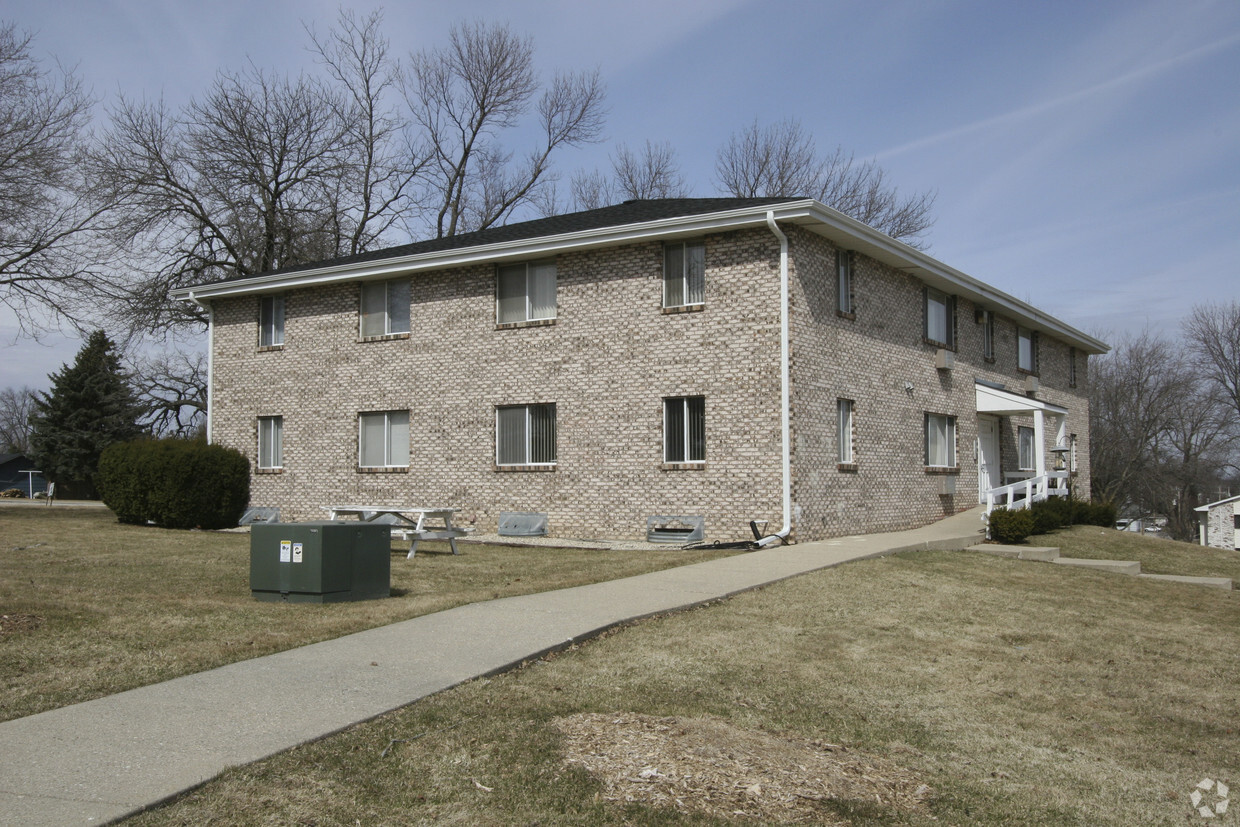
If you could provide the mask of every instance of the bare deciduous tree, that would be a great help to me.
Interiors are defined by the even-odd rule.
[[[1183,324],[1184,335],[1197,360],[1198,367],[1210,377],[1227,397],[1231,408],[1240,416],[1240,300],[1222,304],[1208,304],[1196,306]]]
[[[207,407],[207,369],[204,354],[175,350],[170,352],[140,360],[131,367],[130,375],[138,400],[148,413],[142,423],[153,433],[159,436],[189,436],[197,432],[205,423]]]
[[[1160,497],[1155,506],[1168,520],[1168,532],[1176,539],[1192,541],[1196,538],[1198,522],[1193,509],[1207,500],[1206,495],[1221,478],[1239,434],[1230,415],[1230,407],[1219,388],[1201,376],[1189,375],[1187,393],[1176,397],[1171,406],[1166,426],[1154,444],[1154,459],[1157,466]]]
[[[570,210],[592,210],[621,202],[624,198],[620,193],[614,177],[596,168],[592,172],[579,171],[573,174],[570,181]],[[544,214],[551,215],[561,212],[560,205],[553,203],[543,210]]]
[[[45,71],[31,54],[31,38],[9,23],[0,23],[0,302],[14,311],[25,334],[38,335],[49,325],[64,320],[76,325],[83,307],[97,291],[110,292],[114,286],[103,266],[94,234],[100,230],[107,203],[84,176],[81,162],[92,104],[73,73]]]
[[[514,35],[507,27],[476,22],[453,27],[446,47],[414,55],[406,98],[433,160],[426,170],[423,198],[432,235],[444,237],[501,223],[519,206],[537,203],[550,179],[550,159],[559,148],[597,141],[602,129],[604,91],[598,73],[557,74],[536,101],[539,143],[517,160],[500,138],[521,124],[540,88],[533,70],[533,40]]]
[[[1091,431],[1091,475],[1094,497],[1117,505],[1134,504],[1143,512],[1167,515],[1169,532],[1179,539],[1192,540],[1197,527],[1193,509],[1217,481],[1240,437],[1221,390],[1195,369],[1180,345],[1148,333],[1121,341],[1110,354],[1091,361],[1090,427]]]
[[[337,235],[343,239],[346,254],[360,253],[375,247],[385,234],[403,220],[413,182],[427,160],[422,150],[411,141],[408,122],[392,109],[387,98],[401,83],[400,65],[389,57],[389,42],[381,35],[382,15],[378,10],[359,20],[351,10],[341,9],[337,28],[322,38],[308,31],[320,60],[341,91],[347,109],[337,116],[354,131],[352,173],[341,179],[342,191],[336,202]]]
[[[688,193],[687,187],[679,170],[675,151],[668,142],[657,144],[647,140],[643,151],[634,153],[624,144],[619,145],[612,159],[613,169],[620,190],[628,199],[684,198]]]
[[[163,103],[141,103],[122,99],[114,109],[112,131],[95,160],[95,168],[121,192],[130,192],[118,206],[124,220],[118,242],[146,253],[147,270],[118,312],[134,329],[158,331],[206,320],[198,308],[170,304],[167,293],[173,288],[327,258],[340,252],[334,217],[330,218],[349,139],[349,127],[336,116],[344,104],[325,105],[331,94],[321,84],[302,77],[295,81],[273,77],[252,68],[240,74],[220,74],[208,94],[174,115]]]
[[[1122,505],[1126,500],[1151,503],[1155,500],[1154,483],[1157,467],[1152,449],[1165,429],[1177,399],[1186,393],[1185,373],[1180,355],[1170,342],[1146,332],[1138,336],[1121,341],[1106,355],[1090,360],[1090,405],[1091,479],[1094,498]]]
[[[164,103],[122,100],[114,107],[111,132],[92,162],[99,178],[113,186],[120,226],[117,240],[144,272],[116,312],[134,330],[160,332],[205,322],[201,309],[168,302],[170,289],[228,277],[242,276],[366,251],[379,244],[402,215],[418,165],[407,148],[402,126],[386,102],[396,81],[397,67],[389,61],[378,14],[361,19],[342,11],[338,28],[320,39],[310,35],[331,81],[305,76],[288,78],[250,66],[239,72],[220,71],[208,92],[174,113]]]
[[[573,209],[594,209],[632,199],[685,198],[688,194],[688,188],[680,172],[675,151],[668,142],[657,143],[647,140],[643,149],[636,153],[624,144],[620,144],[611,156],[612,175],[597,170],[572,176],[570,193]]]
[[[28,454],[30,448],[31,426],[29,420],[34,410],[34,391],[28,387],[14,388],[10,387],[0,390],[0,452]]]
[[[932,211],[936,195],[927,192],[904,197],[888,182],[886,172],[873,161],[859,161],[840,147],[826,157],[820,155],[813,139],[795,119],[786,119],[763,129],[755,122],[740,133],[734,133],[717,154],[715,173],[719,189],[736,197],[812,197],[913,247],[925,247],[924,235],[933,224]]]

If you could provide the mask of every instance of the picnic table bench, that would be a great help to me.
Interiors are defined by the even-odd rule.
[[[465,535],[469,530],[452,526],[452,515],[459,512],[459,508],[441,507],[419,507],[352,505],[334,505],[326,507],[332,521],[354,516],[364,522],[388,522],[392,527],[393,534],[398,534],[403,539],[412,539],[407,559],[412,559],[415,555],[418,542],[422,540],[448,540],[453,554],[460,554],[454,540]],[[428,525],[427,521],[442,521],[442,526]]]

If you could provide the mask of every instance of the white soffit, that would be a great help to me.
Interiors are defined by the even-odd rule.
[[[1004,415],[1019,415],[1032,413],[1038,411],[1057,416],[1067,415],[1067,409],[1039,400],[979,384],[975,384],[977,413],[984,413]]]

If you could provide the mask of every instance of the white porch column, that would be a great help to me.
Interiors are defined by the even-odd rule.
[[[1035,456],[1035,477],[1041,477],[1046,474],[1044,435],[1044,413],[1042,409],[1038,408],[1033,411],[1034,417],[1035,445],[1034,444]]]

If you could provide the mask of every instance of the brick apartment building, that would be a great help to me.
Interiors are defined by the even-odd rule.
[[[803,540],[919,525],[975,505],[986,487],[1070,466],[1077,491],[1089,492],[1088,356],[1105,352],[1107,345],[994,288],[810,199],[775,198],[636,201],[176,291],[211,310],[209,439],[242,450],[253,462],[252,505],[278,507],[284,520],[320,519],[327,504],[453,505],[482,531],[495,532],[501,511],[545,514],[551,536],[644,539],[651,516],[699,517],[709,541],[745,538],[752,519]]]

